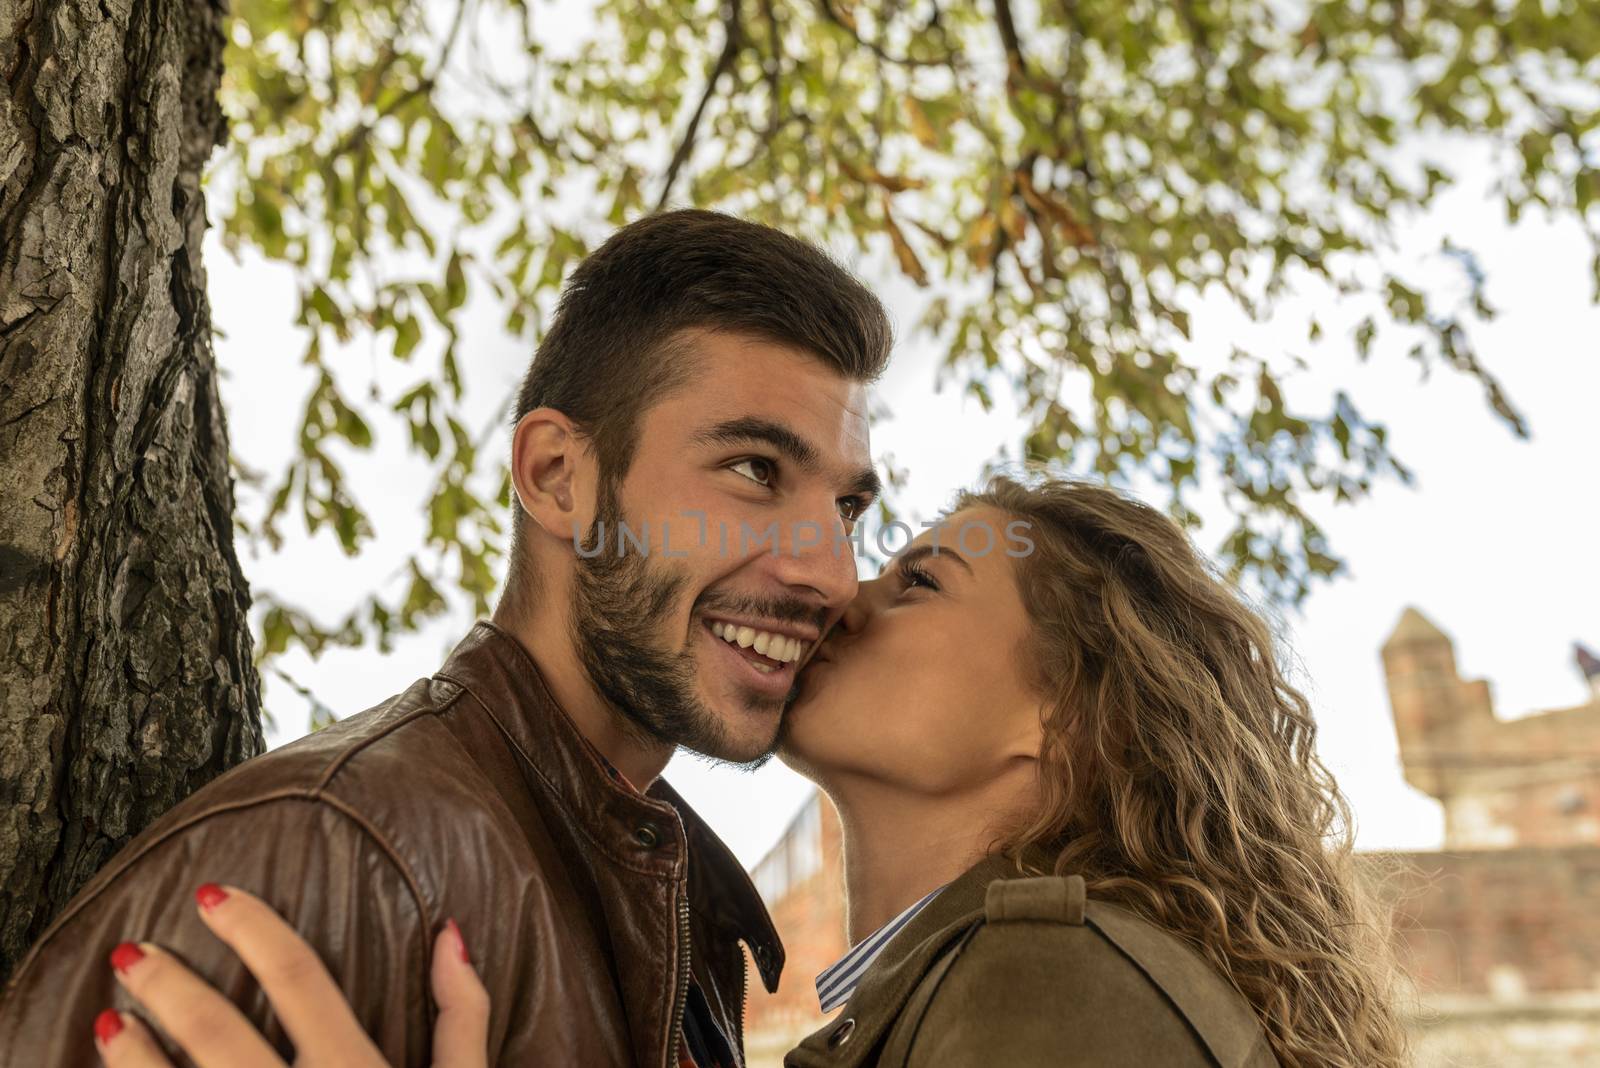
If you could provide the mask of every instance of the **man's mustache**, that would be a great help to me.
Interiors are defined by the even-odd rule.
[[[798,598],[772,598],[744,596],[709,591],[698,598],[693,610],[697,617],[717,613],[766,619],[776,622],[799,624],[822,632],[826,624],[827,610]]]

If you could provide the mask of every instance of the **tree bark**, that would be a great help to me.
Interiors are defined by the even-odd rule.
[[[250,596],[233,548],[233,493],[200,254],[205,222],[200,170],[226,130],[216,98],[222,64],[224,9],[208,0],[0,0],[0,580],[0,976],[9,974],[33,940],[92,873],[150,821],[202,784],[264,748],[247,616]]]

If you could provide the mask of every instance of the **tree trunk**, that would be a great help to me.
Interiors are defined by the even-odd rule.
[[[233,493],[200,255],[205,222],[200,169],[226,130],[217,102],[225,10],[208,0],[0,0],[0,459],[0,977],[9,974],[31,943],[81,885],[140,829],[200,785],[264,748],[247,616],[249,594],[233,548]]]

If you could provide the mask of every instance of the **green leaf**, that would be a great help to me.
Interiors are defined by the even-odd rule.
[[[453,251],[446,270],[445,283],[445,304],[446,312],[452,312],[461,307],[466,301],[467,289],[466,278],[460,251]]]
[[[421,325],[408,311],[397,315],[395,322],[396,334],[393,351],[396,358],[403,361],[409,359],[422,337]]]
[[[1366,317],[1359,325],[1355,334],[1356,349],[1361,359],[1365,360],[1369,358],[1373,339],[1376,333],[1376,325],[1372,317]]]

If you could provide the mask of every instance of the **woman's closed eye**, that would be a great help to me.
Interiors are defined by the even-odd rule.
[[[906,588],[924,587],[937,592],[942,588],[929,572],[914,564],[902,565],[898,570]]]

